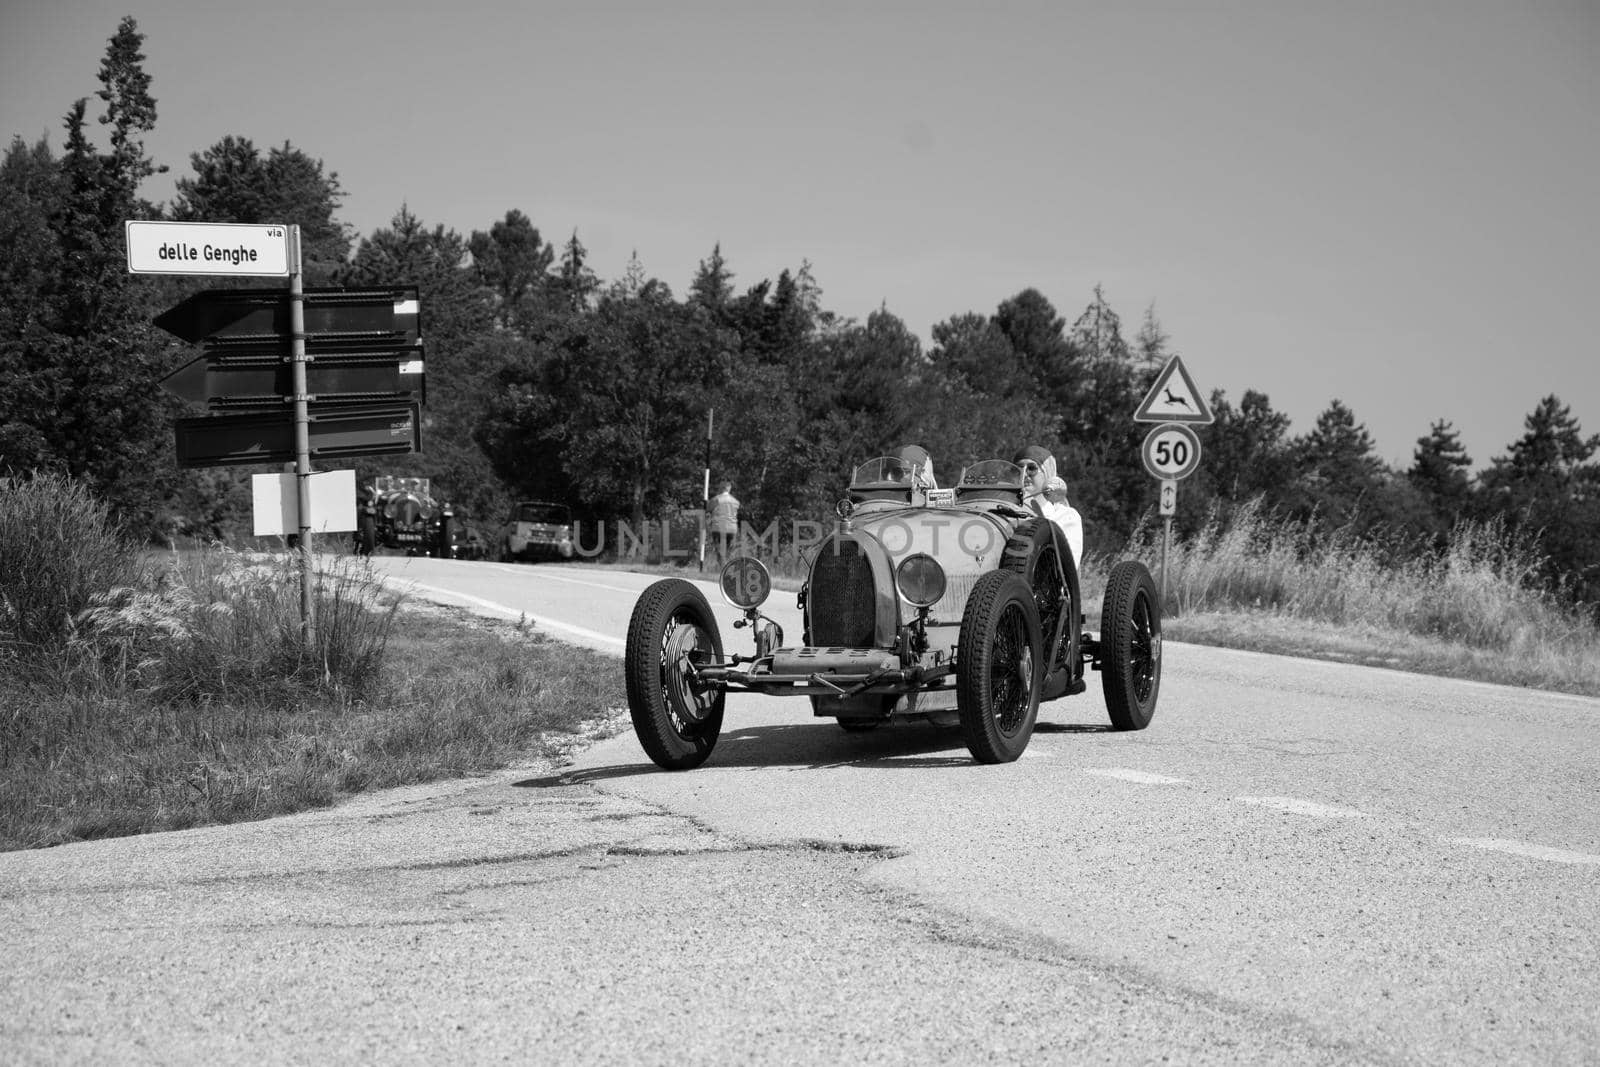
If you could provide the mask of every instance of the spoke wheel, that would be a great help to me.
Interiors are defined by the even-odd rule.
[[[1082,620],[1079,605],[1079,577],[1063,537],[1049,519],[1037,518],[1020,523],[1009,538],[1000,566],[1021,576],[1031,588],[1040,620],[1042,638],[1047,654],[1044,670],[1044,689],[1040,700],[1047,701],[1062,696],[1082,674]]]
[[[696,587],[678,578],[653,583],[641,596],[631,618],[625,652],[625,672],[631,720],[642,747],[655,764],[670,770],[690,769],[703,763],[710,755],[720,734],[724,708],[724,693],[697,685],[695,677],[697,669],[722,660],[722,648],[716,623],[706,599]]]
[[[1102,612],[1102,679],[1108,711],[1114,730],[1143,730],[1154,716],[1160,684],[1162,649],[1160,608],[1154,582],[1144,565],[1133,560],[1116,563],[1108,580]]]
[[[1016,761],[1029,743],[1038,711],[1042,677],[1040,622],[1031,589],[1018,575],[1002,569],[983,576],[973,589],[963,615],[957,661],[957,704],[964,740],[975,759],[986,764]]]

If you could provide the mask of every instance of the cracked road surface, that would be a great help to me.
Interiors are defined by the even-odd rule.
[[[384,792],[326,811],[259,823],[129,838],[0,857],[6,951],[0,970],[0,1052],[8,1063],[484,1062],[729,1062],[1035,1063],[1047,1060],[1346,1063],[1376,1058],[1288,1019],[1261,1015],[1226,999],[1160,987],[1136,972],[1078,958],[1051,942],[971,918],[862,877],[894,851],[816,842],[752,843],[718,833],[661,807],[578,784],[549,768],[529,768],[480,780]]]

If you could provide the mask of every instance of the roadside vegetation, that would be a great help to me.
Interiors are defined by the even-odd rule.
[[[1440,675],[1600,696],[1600,631],[1593,609],[1552,593],[1542,579],[1548,562],[1532,538],[1497,521],[1459,521],[1441,543],[1398,532],[1355,532],[1349,526],[1326,531],[1310,521],[1287,519],[1264,510],[1258,501],[1245,505],[1226,520],[1215,514],[1192,536],[1173,543],[1167,558],[1166,635],[1174,640],[1349,661]],[[1125,554],[1143,560],[1160,579],[1161,533],[1145,525],[1136,532]],[[1090,560],[1087,571],[1105,573],[1113,559]]]
[[[478,773],[557,754],[586,734],[617,728],[614,711],[624,705],[620,675],[603,656],[551,641],[523,627],[475,625],[437,609],[402,601],[380,585],[358,556],[335,557],[316,588],[316,645],[307,650],[301,635],[299,568],[294,558],[244,555],[216,546],[183,553],[146,554],[119,536],[98,504],[73,482],[46,476],[0,489],[0,850],[260,818],[328,805],[341,794]]]
[[[391,594],[358,556],[330,557],[316,589],[316,643],[307,649],[301,635],[299,569],[294,557],[235,552],[217,545],[181,552],[145,553],[117,531],[102,505],[72,480],[42,476],[0,486],[0,850],[268,817],[318,807],[363,790],[476,774],[547,758],[623,728],[625,699],[614,659],[547,639],[524,626],[493,624]],[[1538,549],[1495,524],[1458,526],[1437,552],[1399,539],[1326,533],[1251,507],[1174,544],[1167,560],[1166,634],[1176,640],[1319,657],[1600,696],[1600,633],[1591,617],[1540,590]],[[1092,627],[1111,562],[1132,554],[1160,573],[1160,537],[1143,529],[1122,554],[1090,554],[1082,571]],[[653,567],[624,560],[609,565],[713,578],[694,563]],[[798,559],[777,566],[779,585],[797,589]]]

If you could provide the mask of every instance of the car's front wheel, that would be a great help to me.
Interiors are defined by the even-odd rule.
[[[696,685],[696,669],[721,660],[722,650],[717,624],[705,596],[693,585],[680,579],[664,579],[646,588],[633,610],[625,647],[625,674],[631,720],[640,742],[648,756],[663,769],[680,770],[697,767],[709,757],[719,736],[724,712],[724,693]]]
[[[963,616],[957,652],[957,705],[963,736],[973,757],[984,764],[1015,761],[1027,747],[1038,712],[1043,672],[1041,660],[1041,627],[1032,591],[1023,579],[1011,571],[1000,570],[984,575],[972,589]]]
[[[1145,729],[1154,714],[1160,683],[1162,650],[1160,606],[1156,588],[1147,568],[1137,561],[1121,561],[1114,566],[1108,579],[1102,610],[1102,678],[1105,697],[1113,728],[1120,731]]]

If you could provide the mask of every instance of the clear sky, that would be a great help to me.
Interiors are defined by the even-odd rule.
[[[1131,338],[1150,305],[1201,389],[1262,390],[1302,434],[1336,397],[1373,433],[1380,456],[1403,467],[1434,419],[1453,422],[1478,469],[1506,451],[1541,396],[1556,392],[1592,435],[1600,426],[1600,48],[1598,0],[1358,0],[1354,2],[1027,2],[515,2],[384,0],[0,0],[0,134],[63,145],[62,116],[83,95],[98,116],[98,64],[122,14],[139,20],[159,118],[146,148],[174,170],[143,190],[162,202],[193,154],[232,134],[266,148],[287,140],[337,173],[348,195],[342,217],[366,236],[401,208],[466,235],[520,209],[557,245],[576,229],[603,281],[620,277],[632,252],[679,295],[718,242],[740,289],[810,260],[826,308],[859,320],[884,305],[927,342],[933,324],[1037,287],[1071,323],[1100,285]]]

